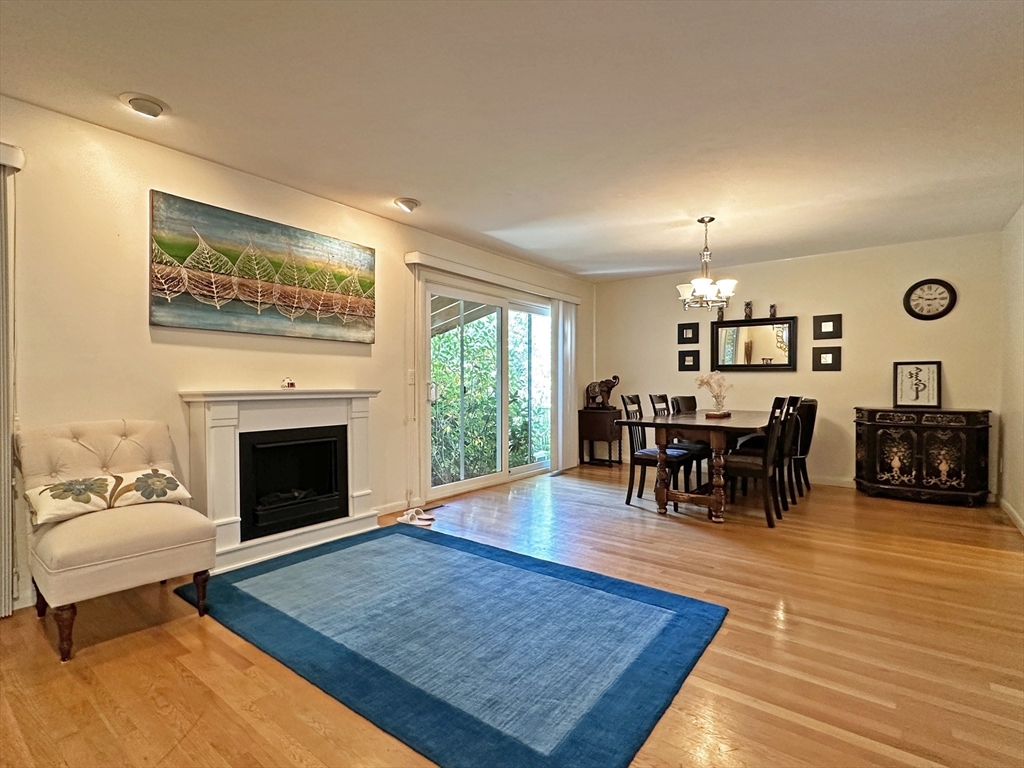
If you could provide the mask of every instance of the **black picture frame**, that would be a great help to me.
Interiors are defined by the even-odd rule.
[[[812,371],[842,371],[842,348],[838,346],[830,346],[828,347],[812,347]]]
[[[699,332],[700,326],[699,322],[692,322],[690,323],[679,323],[677,326],[677,342],[679,345],[699,343]]]
[[[893,408],[925,408],[942,409],[941,373],[941,361],[902,361],[893,363]],[[917,369],[916,378],[922,385],[909,384],[912,369]]]
[[[726,372],[766,372],[770,371],[787,372],[797,371],[797,316],[743,320],[716,321],[711,323],[711,370]],[[784,364],[719,364],[720,354],[719,346],[720,330],[726,328],[739,328],[766,325],[788,325],[788,356]]]
[[[678,369],[680,372],[687,371],[700,371],[700,351],[695,349],[693,350],[680,350],[678,353]]]
[[[842,339],[842,314],[830,314],[828,315],[813,316],[813,340]]]

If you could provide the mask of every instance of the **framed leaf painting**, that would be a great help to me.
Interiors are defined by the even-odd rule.
[[[150,290],[150,325],[372,343],[375,338],[375,252],[371,248],[153,190],[151,194]]]

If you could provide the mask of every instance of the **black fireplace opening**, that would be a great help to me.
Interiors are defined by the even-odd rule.
[[[347,427],[335,426],[239,433],[241,540],[245,541],[348,516]]]

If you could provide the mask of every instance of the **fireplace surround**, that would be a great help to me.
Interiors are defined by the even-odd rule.
[[[380,390],[315,390],[283,389],[262,391],[212,391],[179,393],[189,409],[189,487],[193,494],[192,506],[210,517],[217,527],[217,571],[223,571],[377,527],[369,476],[369,402]],[[255,489],[243,489],[242,475],[254,463],[277,468],[283,475],[279,486],[257,483]],[[337,472],[333,489],[328,481],[313,479],[313,469],[326,469],[332,462]],[[291,515],[293,525],[282,522]]]

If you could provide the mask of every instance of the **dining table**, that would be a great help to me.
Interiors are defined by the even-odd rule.
[[[716,524],[724,522],[723,514],[726,510],[726,498],[724,488],[724,455],[730,441],[746,435],[764,433],[769,423],[770,411],[732,410],[724,418],[707,409],[667,416],[656,416],[617,420],[619,426],[637,426],[654,429],[658,455],[655,495],[658,514],[666,514],[669,501],[707,507],[709,519]],[[691,492],[684,492],[670,488],[667,461],[667,449],[676,436],[687,440],[706,440],[712,449],[712,466],[708,482]]]

